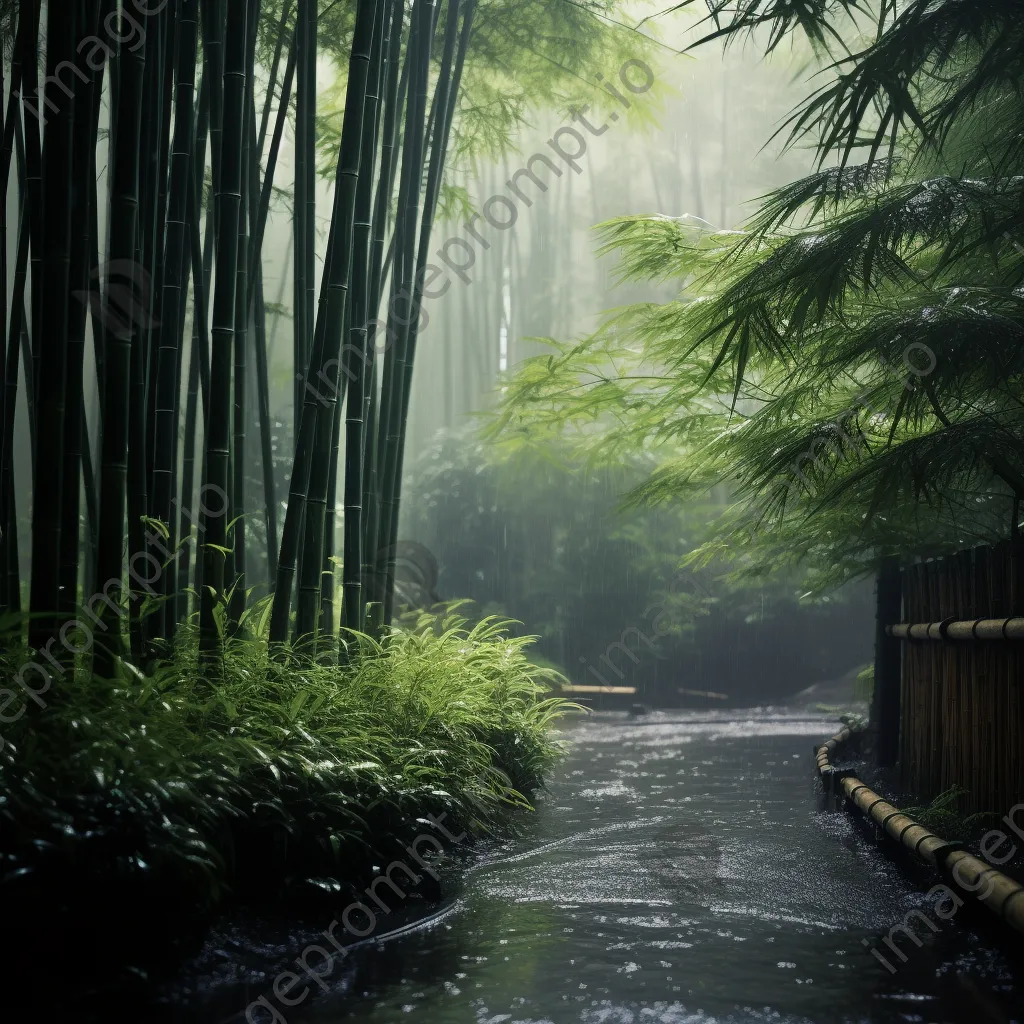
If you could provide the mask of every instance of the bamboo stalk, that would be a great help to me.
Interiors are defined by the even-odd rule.
[[[317,9],[315,0],[297,0],[296,48],[297,60],[294,197],[293,360],[296,376],[293,401],[294,418],[293,433],[296,446],[298,445],[300,411],[303,407],[305,394],[304,373],[309,363],[312,346],[313,315],[313,259],[315,248],[315,196],[316,36]]]
[[[73,226],[70,239],[69,288],[75,297],[68,305],[68,337],[66,353],[66,389],[63,424],[63,455],[59,565],[60,612],[73,617],[78,604],[81,537],[81,481],[84,413],[83,371],[86,339],[92,216],[91,207],[95,202],[95,140],[98,133],[101,82],[96,71],[91,69],[87,79],[76,96],[72,146],[72,174],[76,186],[71,198],[71,222]],[[90,0],[82,6],[80,32],[95,36],[101,12],[99,0]]]
[[[438,86],[437,120],[432,145],[414,273],[408,285],[412,298],[399,354],[398,364],[402,377],[396,439],[393,445],[394,466],[388,474],[389,503],[383,518],[388,528],[386,586],[384,601],[385,622],[390,623],[393,616],[394,584],[394,558],[398,537],[401,485],[416,346],[420,320],[428,253],[449,136],[475,10],[472,0],[467,5],[461,33],[457,32],[458,26],[459,0],[449,0],[445,40]]]
[[[26,377],[37,383],[40,377],[41,353],[39,348],[42,329],[44,266],[42,149],[40,125],[46,109],[39,91],[36,49],[39,34],[41,7],[40,0],[28,0],[27,6],[22,4],[22,13],[27,15],[27,28],[23,58],[23,104],[27,113],[23,121],[26,176],[25,188],[27,193],[30,224],[31,250],[30,270],[31,278],[31,294],[29,313],[31,359],[23,358]],[[37,449],[36,440],[38,419],[36,386],[34,382],[28,403],[34,454]],[[35,108],[31,107],[27,97],[31,94],[35,96]]]
[[[201,187],[205,163],[205,131],[200,131],[196,147],[196,164],[190,200],[190,242],[194,304],[185,428],[185,440],[179,525],[179,537],[191,533],[194,516],[192,503],[195,479],[195,447],[197,436],[196,428],[199,399],[197,388],[201,389],[204,427],[209,421],[209,380],[210,344],[208,328],[208,296],[212,277],[214,217],[208,212],[205,227],[205,243],[200,244],[200,218],[198,191]],[[180,557],[178,590],[183,600],[188,587],[192,547],[186,543]],[[193,589],[198,596],[202,586],[201,569],[202,561],[197,556]],[[187,602],[177,615],[177,621],[181,621],[187,608]],[[201,477],[205,477],[205,457],[201,466]]]
[[[258,184],[259,164],[252,163],[250,169],[251,206],[254,227],[250,272],[255,283],[250,302],[251,317],[255,320],[258,397],[266,523],[268,580],[273,583],[277,573],[278,533],[278,514],[272,450],[266,329],[261,253],[276,169],[289,107],[297,60],[297,40],[293,31],[272,142],[262,188]],[[264,111],[264,123],[258,148],[262,151],[262,138],[269,115],[269,96]]]
[[[339,387],[349,400],[335,402],[331,419],[331,435],[326,499],[324,504],[325,518],[321,564],[320,605],[317,631],[320,636],[331,637],[334,632],[335,577],[335,552],[337,525],[337,492],[338,472],[341,450],[341,434],[342,412],[351,403],[351,382],[346,383],[339,380]],[[342,333],[342,337],[349,337],[351,330],[351,302],[349,302]],[[342,371],[348,376],[347,353],[342,358]],[[350,280],[350,293],[353,284]]]
[[[163,265],[158,256],[164,216],[160,201],[165,194],[171,113],[169,71],[173,65],[173,51],[168,50],[170,7],[165,7],[155,18],[143,46],[146,56],[141,85],[142,95],[137,233],[132,263],[115,269],[130,275],[133,287],[139,287],[142,299],[133,306],[132,341],[129,364],[130,383],[127,476],[127,524],[130,595],[128,623],[131,655],[135,664],[142,664],[149,653],[148,635],[154,623],[142,615],[146,606],[141,593],[153,593],[152,583],[163,579],[160,565],[167,547],[145,525],[154,486],[151,477],[155,424],[156,326],[159,322]],[[146,567],[143,573],[132,573],[133,566]]]
[[[382,100],[383,104],[380,173],[375,196],[370,264],[369,307],[375,315],[379,312],[385,275],[384,252],[396,167],[397,143],[405,92],[400,86],[399,73],[406,82],[410,59],[401,60],[404,13],[404,4],[399,0],[393,3]],[[379,468],[376,456],[378,445],[378,399],[377,320],[375,316],[369,326],[366,348],[371,355],[369,375],[364,394],[363,489],[363,526],[361,575],[364,607],[368,598],[379,602],[383,596],[383,581],[376,578],[379,507]]]
[[[5,357],[4,414],[0,439],[0,523],[3,529],[0,586],[0,606],[9,611],[21,611],[19,556],[17,545],[17,525],[14,483],[15,427],[20,359],[25,331],[25,294],[30,242],[30,227],[27,209],[28,191],[23,187],[19,189],[19,224],[11,312]],[[22,138],[21,114],[17,107],[4,127],[15,127],[18,140]],[[20,144],[18,164],[20,177],[25,178],[25,147]],[[26,388],[26,398],[30,406],[34,399],[30,376]],[[25,368],[30,373],[31,361]]]
[[[229,628],[235,630],[245,608],[247,577],[246,481],[247,371],[250,314],[249,279],[251,262],[250,245],[250,203],[254,202],[250,163],[255,143],[255,117],[253,80],[259,0],[255,0],[250,12],[249,37],[246,55],[247,75],[244,98],[243,146],[241,156],[239,217],[235,304],[233,416],[233,444],[232,523],[231,548],[233,553]],[[258,255],[252,254],[252,260],[258,259]]]
[[[220,176],[216,196],[216,274],[214,291],[209,413],[205,441],[205,484],[224,508],[209,507],[204,519],[205,535],[202,549],[203,581],[200,604],[200,633],[202,650],[208,655],[220,650],[220,634],[215,613],[225,594],[225,553],[227,549],[227,515],[231,505],[230,495],[231,383],[236,311],[236,296],[242,181],[242,154],[244,131],[248,41],[246,0],[227,0],[223,84],[223,118],[220,155]]]
[[[37,378],[38,441],[33,474],[32,567],[30,606],[34,617],[30,624],[30,644],[41,649],[60,625],[55,613],[61,605],[59,562],[64,461],[63,431],[67,376],[72,215],[74,128],[77,107],[74,97],[53,96],[59,65],[76,60],[75,45],[81,29],[81,12],[73,7],[66,18],[48,19],[46,65],[50,85],[44,97],[58,108],[48,116],[42,168],[42,240],[44,248],[42,270],[47,286],[47,300],[42,306],[36,341],[40,362],[47,368],[46,387],[40,387]]]
[[[380,116],[380,103],[385,55],[391,51],[390,28],[399,18],[384,0],[379,1],[375,17],[374,35],[361,143],[360,174],[355,201],[354,248],[349,339],[343,359],[348,383],[345,435],[343,572],[342,626],[350,630],[360,630],[363,620],[362,565],[364,441],[366,405],[365,395],[370,383],[369,368],[374,358],[368,347],[371,291],[375,282],[370,267],[373,206],[373,171],[376,161]],[[335,447],[340,435],[340,404],[336,412]],[[334,499],[332,486],[331,510],[332,540]],[[334,454],[332,469],[336,469],[338,459]]]
[[[296,621],[296,638],[315,636],[318,628],[333,420],[336,404],[342,400],[339,370],[350,276],[355,249],[355,213],[369,69],[372,58],[376,0],[359,0],[350,59],[344,118],[335,185],[335,207],[332,222],[332,235],[321,294],[314,355],[306,378],[323,380],[323,392],[317,397],[308,394],[302,411],[303,431],[312,433],[311,465],[304,509],[303,549],[299,567],[299,585]]]
[[[344,210],[346,199],[354,194],[354,188],[342,188],[346,172],[351,168],[354,124],[362,118],[363,103],[354,99],[361,87],[365,91],[366,55],[358,57],[354,38],[340,154],[337,166],[334,203],[318,317],[300,405],[295,408],[298,426],[287,508],[282,536],[270,630],[271,643],[280,644],[287,639],[293,587],[301,553],[316,551],[316,585],[308,587],[302,623],[297,609],[296,633],[300,636],[313,631],[318,605],[320,562],[323,550],[322,533],[313,541],[306,535],[306,505],[311,483],[320,406],[338,398],[336,368],[332,382],[326,344],[329,314],[335,334],[339,334],[344,320],[344,307],[338,308],[338,300],[344,296],[348,270],[339,261],[346,256],[346,244],[339,245],[337,238],[352,215]],[[365,10],[361,7],[357,20],[361,45],[369,44]],[[338,278],[344,268],[343,286],[338,287]],[[306,566],[307,580],[312,571]],[[301,221],[296,218],[296,232]]]
[[[172,0],[156,16],[154,29],[146,38],[155,42],[156,59],[149,62],[151,98],[150,116],[144,121],[144,151],[145,164],[143,205],[148,214],[143,221],[142,263],[151,286],[154,315],[143,325],[146,335],[144,374],[147,382],[145,406],[146,432],[145,466],[147,499],[144,511],[149,515],[157,492],[156,473],[157,420],[160,415],[159,389],[165,386],[160,373],[161,324],[170,311],[163,310],[165,280],[168,274],[179,272],[165,264],[165,250],[168,182],[171,148],[171,130],[175,96],[174,81],[178,54],[177,39],[182,0]],[[163,609],[159,608],[157,620],[158,631]],[[167,577],[162,573],[161,582]]]
[[[377,574],[384,582],[384,623],[391,622],[395,566],[394,537],[397,533],[398,493],[401,483],[401,425],[405,376],[411,319],[415,314],[413,294],[425,127],[426,102],[429,74],[433,0],[416,0],[409,49],[409,97],[402,157],[402,170],[395,227],[395,256],[387,323],[388,338],[393,340],[385,355],[378,436],[378,460],[380,469],[379,541],[384,545],[377,553]]]
[[[272,584],[276,577],[276,567],[278,547],[278,507],[274,474],[272,428],[270,405],[263,271],[262,263],[256,268],[254,298],[255,344],[261,450],[261,460],[265,505],[267,579]]]
[[[11,557],[7,538],[10,528],[8,511],[7,488],[12,485],[5,468],[5,447],[13,442],[13,433],[9,440],[6,431],[8,401],[17,401],[17,368],[12,386],[8,370],[8,308],[6,300],[9,282],[7,209],[9,184],[16,123],[20,126],[21,109],[20,96],[22,81],[22,55],[25,51],[25,39],[29,18],[21,14],[14,37],[10,82],[5,84],[3,73],[0,69],[0,89],[9,84],[8,104],[3,116],[2,135],[2,156],[0,162],[0,285],[4,299],[0,313],[0,367],[4,371],[0,381],[0,528],[3,532],[0,542],[0,610],[8,608],[10,599],[7,590],[8,564]],[[18,248],[21,247],[23,195],[19,192]],[[16,283],[12,304],[19,305],[23,300],[24,280],[19,291]],[[19,343],[19,332],[15,333],[13,343],[16,348]]]
[[[186,253],[186,240],[191,219],[190,200],[194,187],[193,150],[195,140],[194,105],[198,27],[198,0],[182,0],[179,18],[177,61],[177,82],[174,113],[174,134],[170,158],[170,180],[163,261],[164,275],[160,319],[157,329],[158,347],[156,381],[152,516],[166,524],[170,532],[169,549],[176,550],[176,522],[173,513],[173,500],[177,492],[177,439],[180,416],[180,386],[182,343],[190,260]],[[176,602],[171,601],[173,573],[163,572],[157,590],[165,600],[159,614],[162,625],[159,635],[171,642],[176,624]]]

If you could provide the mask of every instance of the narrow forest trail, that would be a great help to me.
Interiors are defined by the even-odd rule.
[[[459,902],[437,922],[367,952],[341,988],[287,1014],[289,1022],[362,1021],[383,1024],[403,1021],[532,1024],[748,1021],[820,1022],[861,1021],[1012,1021],[1024,1019],[1024,975],[990,939],[972,932],[966,913],[934,934],[920,926],[921,948],[902,938],[907,958],[892,975],[864,945],[887,951],[881,940],[915,906],[928,910],[927,878],[911,879],[846,814],[822,811],[812,783],[811,746],[833,732],[833,719],[812,711],[771,709],[722,713],[680,712],[634,721],[615,715],[597,715],[570,728],[572,749],[543,798],[525,837],[506,843],[469,872]]]

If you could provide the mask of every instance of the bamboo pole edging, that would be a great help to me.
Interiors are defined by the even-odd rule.
[[[938,622],[920,623],[902,623],[885,626],[887,635],[906,640],[968,641],[973,640],[1017,640],[1024,639],[1024,616],[1013,616],[1005,618],[982,618],[965,620],[947,619]]]
[[[952,843],[938,836],[891,804],[854,775],[838,771],[831,763],[829,754],[865,726],[845,727],[815,750],[818,773],[833,793],[838,782],[845,798],[860,811],[862,815],[921,860],[943,872],[964,892],[976,896],[984,881],[988,883],[988,892],[976,897],[1008,925],[1024,934],[1024,886],[964,849],[957,843]]]

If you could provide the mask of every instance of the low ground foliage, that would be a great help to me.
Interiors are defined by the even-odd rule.
[[[387,857],[426,826],[425,815],[444,813],[473,836],[494,829],[516,808],[525,808],[559,753],[548,727],[571,706],[546,694],[557,674],[531,666],[524,652],[531,638],[510,638],[506,623],[491,619],[473,627],[452,614],[442,620],[424,620],[419,629],[393,632],[380,643],[358,636],[362,652],[348,667],[272,659],[263,641],[228,642],[222,677],[210,682],[191,639],[184,640],[173,659],[144,675],[128,667],[120,680],[101,679],[84,670],[68,674],[49,692],[46,708],[33,707],[6,731],[0,758],[0,845],[5,903],[38,914],[40,890],[47,891],[47,904],[94,899],[183,896],[191,909],[208,910],[236,896],[278,896],[295,880],[328,879],[335,890]],[[0,663],[4,678],[13,676],[19,658],[8,652]]]

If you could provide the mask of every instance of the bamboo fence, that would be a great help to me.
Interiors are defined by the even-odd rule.
[[[857,730],[845,725],[838,733],[815,750],[816,766],[826,791],[832,797],[844,798],[875,826],[878,835],[884,833],[920,860],[942,871],[949,881],[979,900],[1007,924],[1019,932],[1024,932],[1024,886],[995,868],[986,860],[981,860],[962,849],[960,844],[943,839],[884,799],[850,772],[837,772],[832,763],[832,755],[848,741]]]
[[[1024,613],[1024,544],[1008,542],[992,547],[978,547],[952,556],[907,567],[902,572],[903,615],[905,624],[932,624],[932,628],[889,629],[890,635],[903,635],[900,729],[901,784],[914,793],[930,797],[957,784],[967,791],[959,801],[963,812],[996,811],[1001,814],[1024,798],[1024,762],[1020,756],[1024,734],[1024,706],[1018,680],[1024,645],[1014,629],[989,622],[971,629],[971,620],[1004,620]]]

